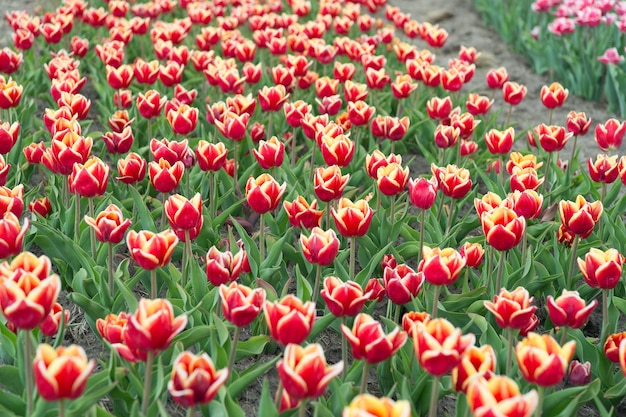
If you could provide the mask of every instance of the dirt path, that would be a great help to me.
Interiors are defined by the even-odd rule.
[[[474,9],[472,0],[441,0],[434,2],[427,0],[390,0],[390,4],[398,7],[406,13],[410,13],[412,18],[420,22],[427,21],[436,22],[450,33],[448,41],[442,50],[437,51],[436,63],[446,67],[450,58],[457,57],[460,46],[472,46],[482,53],[475,75],[471,82],[463,88],[465,92],[475,91],[485,94],[489,94],[485,81],[485,75],[489,69],[504,66],[510,75],[510,80],[527,86],[528,92],[524,101],[514,108],[511,119],[516,125],[516,130],[520,132],[541,123],[548,123],[547,111],[540,103],[540,91],[542,86],[552,82],[547,76],[540,76],[534,73],[524,57],[515,53],[501,40],[496,32],[484,26],[478,14]],[[564,124],[567,113],[572,110],[586,113],[593,121],[592,130],[595,124],[616,116],[606,111],[606,105],[590,102],[570,94],[563,108],[554,111],[553,124]],[[599,151],[591,131],[577,142],[580,144],[579,159],[582,162],[591,157],[595,158]],[[497,96],[493,107],[503,105],[502,98]],[[562,155],[569,155],[572,149],[568,145]],[[517,141],[526,141],[525,136],[518,134]],[[500,116],[505,117],[507,111],[502,111]]]

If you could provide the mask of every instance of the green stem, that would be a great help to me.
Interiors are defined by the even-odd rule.
[[[419,235],[419,247],[417,264],[418,266],[423,258],[424,234],[426,210],[422,209],[420,214]]]
[[[157,274],[156,269],[152,269],[150,272],[151,276],[150,275],[151,281],[151,298],[156,300],[157,296]]]
[[[293,170],[294,165],[295,166],[297,154],[296,150],[296,140],[297,130],[294,128],[291,140],[290,145],[291,156],[290,165]]]
[[[602,289],[602,321],[601,340],[603,344],[607,336],[609,325],[609,319],[608,308],[610,293],[611,289]]]
[[[233,176],[235,188],[235,190],[238,196],[241,196],[241,191],[239,187],[238,172],[239,165],[238,148],[238,141],[234,141],[234,165]]]
[[[63,399],[62,398],[59,402],[58,409],[58,417],[65,417],[65,404]]]
[[[307,399],[304,399],[300,401],[298,416],[301,417],[305,417],[306,415],[306,408],[308,403]]]
[[[449,208],[447,225],[446,226],[446,234],[448,233],[451,227],[453,218],[454,216],[454,199],[451,198],[451,203]]]
[[[315,168],[315,156],[316,152],[317,144],[314,139],[313,141],[312,139],[312,148],[310,165],[309,178],[309,184],[311,185],[313,184],[313,180]]]
[[[394,321],[395,323],[399,323],[401,310],[402,309],[402,305],[395,305],[394,314]]]
[[[553,109],[550,109],[549,112],[549,121],[548,125],[552,125]]]
[[[513,107],[512,103],[509,107],[505,123],[505,128],[510,125],[509,124],[510,119],[512,112]]]
[[[331,203],[330,201],[326,203],[325,220],[325,225],[326,229],[330,229],[331,227]]]
[[[543,187],[544,189],[544,193],[545,193],[548,200],[547,205],[548,207],[550,204],[549,186],[550,184],[550,173],[552,162],[552,153],[548,153],[548,155],[546,161],[546,168]]]
[[[92,255],[92,256],[95,261],[97,256],[96,247],[96,242],[95,229],[91,227],[90,228],[90,239]],[[92,218],[95,218],[94,213],[94,205],[93,198],[89,198],[88,201],[89,216]]]
[[[367,393],[367,385],[369,370],[371,365],[367,362],[365,362],[364,365],[363,369],[361,385],[360,390],[360,394],[364,394]],[[345,368],[345,363],[344,366]]]
[[[276,395],[274,399],[275,404],[276,408],[279,408],[282,400],[282,396],[284,388],[284,386],[281,379],[280,381],[279,379],[279,384],[277,390]]]
[[[182,173],[185,177],[185,183],[186,195],[189,197],[191,194],[190,188],[191,190],[190,181],[190,169],[184,169],[186,170]]]
[[[395,208],[396,200],[395,196],[391,196],[390,213],[390,226],[393,227],[395,220]]]
[[[537,408],[535,410],[534,417],[541,417],[543,410],[543,403],[545,391],[545,388],[541,386],[537,386],[538,398]]]
[[[504,188],[504,169],[505,171],[504,164],[504,160],[502,155],[500,155],[499,160],[499,169],[498,176],[500,185]]]
[[[216,210],[215,205],[216,193],[215,174],[213,171],[209,171],[209,197],[210,211],[209,213],[211,221],[216,217]]]
[[[265,258],[265,214],[260,214],[260,222],[259,239],[259,243],[260,263],[261,261],[262,263]]]
[[[342,377],[345,380],[347,373],[348,366],[347,357],[347,341],[346,337],[342,335],[342,342],[341,346],[342,350],[342,360],[343,364]],[[342,322],[343,326],[347,326],[347,316],[343,316],[342,318]]]
[[[508,344],[507,349],[506,370],[506,375],[510,375],[511,368],[512,362],[513,344],[514,340],[514,331],[516,331],[512,328],[508,328],[510,329],[507,329],[507,340]]]
[[[162,193],[162,209],[160,227],[163,229],[165,229],[166,216],[165,204],[167,199],[168,193]]]
[[[564,326],[562,332],[560,342],[561,347],[565,342],[566,342],[569,328],[568,326]]]
[[[114,283],[113,262],[113,258],[114,254],[113,249],[113,243],[108,243],[108,258],[107,260],[108,278],[109,294],[113,300],[114,292]]]
[[[229,356],[228,369],[232,376],[232,368],[235,362],[237,346],[239,341],[241,329],[241,327],[237,326],[236,326],[233,338],[230,355]]]
[[[439,396],[439,390],[440,376],[435,376],[432,384],[432,388],[429,409],[429,417],[437,417],[437,408]]]
[[[151,384],[152,376],[152,372],[154,357],[154,351],[148,351],[145,365],[145,369],[144,390],[142,400],[142,414],[146,416],[150,402]]]
[[[437,314],[438,300],[440,291],[440,287],[439,285],[435,285],[434,287],[433,302],[431,313],[431,318],[435,319]]]
[[[391,319],[392,315],[393,303],[392,301],[388,299],[387,307],[386,311],[386,315],[384,316],[388,319]]]
[[[570,158],[568,162],[566,179],[567,177],[569,180],[569,174],[573,164],[573,162],[575,155],[575,150],[576,148],[578,135],[575,135],[574,138],[572,150]]]
[[[191,406],[187,409],[186,416],[187,417],[193,417],[195,413],[195,406]]]
[[[500,255],[500,257],[498,267],[496,286],[494,290],[494,294],[498,293],[500,290],[502,286],[502,282],[504,266],[507,251],[502,251]]]
[[[314,305],[317,305],[317,302],[319,294],[320,293],[319,288],[321,277],[321,265],[317,264],[316,267],[316,273],[315,282],[312,291],[313,292],[312,296],[312,300]]]
[[[183,263],[182,267],[184,271],[182,278],[182,283],[183,289],[186,285],[187,281],[189,277],[190,265],[192,254],[191,242],[189,230],[185,230],[184,233],[185,238],[184,247],[183,258]]]
[[[76,193],[75,196],[75,209],[74,234],[74,238],[75,242],[79,242],[79,236],[80,214],[80,197],[78,193]]]
[[[33,367],[34,351],[32,337],[32,330],[23,330],[25,336],[24,347],[25,382],[26,390],[26,416],[28,417],[32,416],[34,408],[34,382]]]
[[[523,265],[525,264],[527,248],[527,242],[528,230],[526,229],[525,228],[522,240],[521,262],[522,266]]]
[[[574,241],[572,245],[572,249],[570,262],[568,272],[567,281],[567,285],[566,289],[571,289],[573,285],[573,280],[574,266],[576,262],[577,252],[578,247],[580,239],[580,235],[575,235]]]
[[[350,238],[350,259],[349,272],[350,280],[354,281],[355,276],[355,272],[356,250],[356,236],[355,238],[354,236]]]

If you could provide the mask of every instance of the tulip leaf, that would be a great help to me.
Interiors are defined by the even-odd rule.
[[[95,373],[89,377],[85,391],[81,396],[80,399],[71,403],[70,411],[76,415],[84,415],[92,406],[96,404],[118,384],[118,380],[123,377],[125,374],[123,367],[116,370],[116,379],[112,381],[109,378],[109,371],[105,370]]]
[[[543,407],[544,415],[549,417],[564,416],[562,417],[575,415],[579,406],[584,403],[591,400],[599,394],[601,386],[601,379],[597,379],[587,386],[572,387],[557,391],[545,397]]]
[[[262,388],[259,404],[258,416],[261,417],[270,416],[274,416],[278,415],[278,411],[275,404],[270,392],[270,388],[268,379],[264,377]]]
[[[170,417],[170,415],[160,399],[156,401],[160,417]]]
[[[247,253],[252,275],[254,277],[259,277],[260,254],[257,245],[235,218],[230,217],[231,222],[234,226],[243,242]]]
[[[0,396],[0,409],[2,415],[11,415],[24,416],[26,411],[26,406],[25,402],[22,398],[21,395],[17,395],[11,392],[3,391]]]
[[[231,204],[224,210],[212,220],[210,224],[212,225],[214,229],[222,226],[226,221],[234,212],[240,208],[244,200],[242,199]]]
[[[85,311],[87,320],[92,328],[95,329],[95,323],[98,318],[103,318],[110,312],[92,299],[82,294],[75,292],[73,292],[68,295],[68,297],[72,302],[80,307]]]
[[[297,289],[296,296],[302,300],[311,300],[312,298],[313,291],[319,291],[319,288],[313,290],[313,284],[305,277],[303,275],[300,270],[299,266],[296,265],[295,269],[295,273],[297,284]],[[314,282],[315,278],[310,281]]]
[[[252,356],[261,354],[265,348],[265,347],[271,340],[270,336],[264,335],[256,335],[251,337],[245,341],[240,341],[237,346],[236,361]]]
[[[449,311],[453,311],[458,312],[466,310],[468,306],[472,305],[476,301],[485,298],[486,291],[486,287],[479,287],[471,291],[458,294],[451,294],[447,295],[445,299],[440,303]]]
[[[212,321],[217,332],[219,345],[223,346],[230,337],[230,333],[223,320],[221,320],[215,312],[212,316]]]
[[[608,399],[621,398],[625,396],[626,394],[626,378],[621,380],[621,381],[610,388],[604,393],[604,397]]]
[[[24,389],[20,375],[20,371],[18,367],[10,365],[2,365],[0,368],[0,385],[1,385],[9,390],[9,392],[19,395],[23,393]]]
[[[390,242],[381,249],[376,253],[369,256],[367,266],[362,269],[355,277],[354,281],[365,287],[368,281],[372,276],[375,270],[380,264],[384,255],[388,253],[390,248],[395,242]]]
[[[186,349],[188,349],[192,346],[199,342],[209,340],[212,332],[211,326],[205,325],[198,325],[191,328],[183,331],[176,337],[176,341],[181,342]]]
[[[337,318],[329,313],[320,318],[316,318],[311,332],[307,339],[307,340],[311,341],[315,339],[319,333],[328,328],[332,322]]]
[[[131,186],[125,189],[130,193],[133,200],[133,211],[137,210],[136,211],[135,219],[139,219],[139,224],[142,230],[157,231],[156,226],[152,215],[148,209],[144,197],[140,195],[136,188]]]
[[[6,363],[4,359],[5,353],[9,355],[11,359],[15,359],[17,352],[17,335],[9,330],[4,323],[0,323],[0,351],[2,352],[3,360]]]
[[[277,363],[280,358],[278,355],[272,359],[264,363],[258,362],[239,375],[240,376],[228,386],[228,393],[232,398],[236,398],[251,384],[255,382],[257,378],[261,376]]]

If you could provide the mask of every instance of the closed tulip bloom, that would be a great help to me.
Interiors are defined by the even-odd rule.
[[[192,407],[209,403],[217,394],[220,388],[224,385],[228,378],[229,374],[229,369],[225,368],[217,371],[210,357],[205,353],[196,355],[188,351],[184,351],[177,356],[172,366],[172,376],[167,386],[169,393],[174,401],[184,407]]]
[[[448,96],[441,98],[436,96],[429,99],[426,104],[426,109],[428,114],[431,119],[438,120],[444,120],[448,118],[452,110],[452,99]]]
[[[277,364],[279,378],[288,394],[294,399],[315,399],[323,394],[331,380],[341,373],[343,366],[343,361],[332,366],[328,366],[324,355],[323,348],[318,344],[311,344],[305,347],[300,346],[296,344],[288,344],[284,353],[284,359]]]
[[[21,217],[24,208],[23,193],[24,186],[21,184],[11,189],[4,186],[0,186],[0,216],[7,212],[10,212],[14,214],[18,217]]]
[[[158,192],[165,193],[172,192],[179,184],[185,169],[184,164],[180,161],[175,162],[174,164],[170,164],[166,159],[162,158],[155,162],[150,162],[148,170],[151,184]]]
[[[612,248],[605,251],[595,248],[590,248],[584,259],[578,258],[578,266],[587,284],[593,288],[610,289],[615,288],[619,282],[621,277],[624,258],[617,250]]]
[[[469,170],[464,168],[460,168],[455,165],[448,165],[444,168],[438,167],[432,164],[431,169],[438,182],[439,189],[447,196],[456,199],[463,198],[469,191],[471,189],[472,183]]]
[[[536,129],[539,138],[538,140],[541,148],[547,152],[557,152],[562,150],[565,146],[567,142],[573,135],[572,133],[566,131],[566,129],[562,126],[540,124]]]
[[[46,151],[42,158],[42,163],[54,172],[65,175],[69,175],[72,171],[74,163],[85,163],[89,158],[92,146],[92,139],[89,137],[84,137],[74,132],[67,132],[58,140],[53,140],[50,147]]]
[[[617,178],[619,174],[617,156],[608,156],[605,154],[598,154],[595,161],[590,158],[588,161],[589,175],[593,182],[609,184],[614,182]]]
[[[190,200],[181,195],[177,194],[170,196],[166,201],[164,207],[169,224],[173,229],[186,230],[192,229],[198,225],[202,220],[202,198],[200,193],[196,193],[192,199]]]
[[[393,196],[398,194],[403,191],[406,186],[409,176],[409,167],[404,168],[398,163],[392,163],[378,169],[377,174],[377,185],[382,194],[389,196]]]
[[[524,99],[527,92],[527,88],[525,85],[521,85],[515,82],[510,81],[506,81],[502,86],[503,99],[507,103],[511,105],[518,105]]]
[[[421,272],[416,272],[407,265],[403,264],[394,268],[388,267],[384,268],[383,278],[385,285],[385,290],[388,297],[394,304],[401,305],[405,304],[409,302],[418,295],[422,287],[424,280],[424,274]]]
[[[224,165],[228,156],[228,152],[223,142],[219,142],[215,144],[204,140],[200,140],[196,148],[195,152],[198,163],[198,165],[202,171],[219,171]]]
[[[459,276],[462,269],[465,265],[465,259],[459,252],[452,248],[430,248],[424,245],[423,250],[423,258],[418,267],[418,271],[422,272],[426,281],[434,285],[448,285],[455,282]]]
[[[142,158],[139,154],[132,152],[124,158],[118,159],[117,166],[119,175],[116,179],[126,184],[132,184],[141,181],[145,176],[147,165],[146,160]]]
[[[128,152],[133,144],[134,138],[131,127],[128,126],[124,128],[122,132],[107,132],[101,137],[106,146],[109,153],[114,154],[122,154]]]
[[[588,361],[584,363],[584,364],[576,360],[574,360],[570,363],[567,375],[569,383],[575,386],[580,386],[589,384],[591,380],[591,363]]]
[[[0,123],[0,154],[5,154],[9,153],[17,141],[20,128],[20,122],[15,122],[12,124],[8,122],[3,122],[5,123]]]
[[[410,202],[418,208],[423,210],[427,210],[431,208],[435,202],[437,196],[438,186],[438,182],[434,176],[430,179],[422,178],[410,179],[408,183]]]
[[[620,353],[620,347],[623,343],[621,342],[626,339],[626,332],[622,332],[609,335],[606,340],[603,347],[604,353],[608,360],[614,363],[619,363],[620,361]]]
[[[8,258],[8,257],[16,255],[22,251],[24,237],[29,227],[30,223],[29,219],[25,219],[23,225],[20,225],[18,217],[9,211],[5,213],[0,220],[0,259]]]
[[[246,286],[233,282],[227,286],[223,284],[219,288],[219,292],[221,300],[224,318],[233,324],[238,327],[244,327],[248,325],[259,315],[266,298],[266,293],[262,288],[252,289]]]
[[[405,344],[408,335],[397,326],[390,334],[385,334],[381,323],[365,313],[360,313],[355,319],[352,329],[344,325],[341,325],[341,330],[343,334],[347,339],[351,346],[353,358],[357,360],[363,360],[370,364],[375,364],[383,361],[389,358],[399,350]]]
[[[509,127],[503,131],[501,131],[494,129],[490,129],[484,136],[485,142],[490,153],[495,154],[507,154],[512,148],[515,137],[515,131],[513,127]]]
[[[63,320],[66,326],[69,321],[70,317],[70,311],[62,307],[59,303],[55,303],[52,308],[49,314],[40,325],[40,329],[42,333],[46,336],[51,337],[56,335],[62,320]]]
[[[74,164],[72,171],[68,178],[69,188],[70,192],[80,195],[82,197],[93,197],[103,195],[106,191],[109,175],[109,166],[97,157],[92,157],[83,165],[79,163]]]
[[[355,396],[349,405],[345,407],[342,413],[342,417],[411,417],[411,406],[409,401],[405,400],[399,400],[395,401],[387,397],[378,398],[368,394],[363,394]]]
[[[309,237],[307,237],[303,234],[301,234],[300,239],[301,247],[306,260],[311,263],[322,266],[326,266],[332,264],[338,253],[340,244],[335,232],[331,229],[325,231],[318,227],[314,227]]]
[[[164,105],[166,101],[166,97],[161,97],[160,93],[156,90],[149,90],[144,93],[139,93],[136,100],[136,106],[138,111],[141,116],[147,119],[155,118],[160,115]]]
[[[545,180],[545,178],[539,178],[536,170],[530,167],[522,168],[515,166],[512,169],[511,176],[509,181],[511,190],[513,191],[518,191],[531,190],[536,191],[539,187]]]
[[[282,165],[284,158],[285,148],[284,143],[279,141],[276,136],[272,136],[268,141],[260,140],[258,149],[253,149],[252,151],[257,161],[262,168],[267,170]]]
[[[271,336],[274,340],[286,346],[291,343],[296,344],[300,344],[306,340],[312,330],[315,319],[315,306],[312,302],[308,301],[304,303],[298,298],[291,294],[287,294],[282,300],[274,302],[266,301],[263,306],[265,319]]]
[[[127,323],[123,330],[122,335],[125,344],[132,350],[136,350],[148,352],[156,352],[164,350],[168,348],[176,336],[184,329],[187,324],[187,317],[185,314],[175,317],[172,305],[167,299],[140,299],[138,304],[137,311],[129,316]]]
[[[250,177],[246,184],[246,199],[251,208],[257,213],[262,214],[274,210],[278,205],[282,196],[286,189],[286,183],[280,184],[269,174],[262,174],[256,178]]]
[[[460,247],[459,253],[465,260],[465,266],[472,268],[478,268],[482,263],[484,259],[484,249],[480,243],[474,243],[466,242]]]
[[[471,346],[461,360],[458,366],[452,370],[452,382],[456,391],[466,393],[470,383],[478,375],[488,379],[495,376],[496,360],[497,358],[494,349],[489,345],[485,345],[481,347]]]
[[[467,398],[468,404],[472,412],[475,417],[489,417],[493,416],[506,417],[531,417],[538,405],[538,396],[537,391],[533,390],[526,394],[522,395],[516,382],[506,376],[497,375],[487,380],[484,378],[478,378],[471,380],[467,390]]]
[[[576,347],[576,341],[570,341],[561,347],[549,334],[541,335],[530,332],[527,337],[516,345],[516,356],[522,376],[529,382],[544,387],[549,387],[559,384],[563,379],[567,370],[568,365],[574,354]]]
[[[206,273],[208,281],[214,286],[218,286],[224,284],[228,284],[237,279],[241,273],[246,273],[246,266],[248,261],[246,252],[241,250],[234,255],[229,251],[220,252],[214,245],[209,250],[206,256]]]
[[[264,112],[272,111],[276,111],[280,110],[289,97],[285,87],[282,85],[275,86],[270,86],[272,87],[265,86],[258,91],[258,101],[261,107]]]
[[[617,119],[611,118],[604,123],[598,124],[595,129],[595,138],[596,142],[602,151],[606,152],[610,149],[617,149],[620,147],[626,132],[626,123],[618,121]]]
[[[558,82],[554,82],[548,86],[544,85],[541,89],[540,96],[542,104],[548,109],[552,109],[562,107],[564,103],[568,96],[569,91],[565,88]]]
[[[543,202],[543,196],[535,191],[533,190],[526,190],[522,191],[516,190],[506,198],[511,201],[511,207],[517,215],[526,219],[535,219],[539,217],[541,213]]]
[[[215,120],[215,124],[222,135],[230,140],[241,141],[246,137],[246,131],[250,117],[249,113],[244,113],[239,115],[230,110],[225,112],[221,120]]]
[[[56,349],[48,344],[39,344],[33,364],[35,382],[38,392],[45,401],[55,401],[67,399],[72,400],[78,398],[85,390],[88,378],[96,365],[93,359],[89,360],[83,348],[77,345],[72,345],[68,347],[61,346]]]
[[[135,262],[141,267],[147,270],[151,270],[164,266],[169,263],[173,252],[179,240],[172,231],[169,229],[159,233],[143,230],[139,232],[132,230],[128,233],[126,240],[130,253]]]
[[[508,81],[509,77],[505,67],[501,67],[496,69],[492,69],[488,72],[486,76],[486,80],[487,84],[490,89],[503,89],[504,83]]]
[[[500,289],[499,294],[495,295],[493,302],[488,301],[484,301],[484,306],[495,316],[498,326],[502,328],[522,329],[529,324],[535,312],[537,307],[531,305],[533,299],[525,288],[521,287],[517,287],[516,289],[510,292],[504,288]]]
[[[506,207],[497,207],[491,211],[483,213],[480,218],[484,234],[488,243],[498,251],[504,251],[512,249],[519,244],[525,232],[526,221],[524,217],[519,217],[513,210]]]
[[[373,215],[373,211],[366,200],[362,199],[354,202],[346,198],[341,198],[338,204],[337,209],[331,208],[331,213],[333,217],[339,233],[345,237],[360,237],[366,234],[369,228]]]
[[[433,319],[425,323],[416,323],[413,334],[414,346],[416,356],[419,360],[420,366],[430,374],[436,376],[441,376],[446,374],[459,365],[463,356],[470,347],[474,345],[475,337],[473,334],[462,335],[461,329],[455,327],[445,319],[440,318]]]
[[[19,255],[9,264],[5,262],[0,266],[2,278],[0,282],[0,307],[6,319],[19,329],[33,329],[39,325],[46,319],[57,300],[61,287],[60,278],[55,274],[50,275],[50,262],[48,258],[43,256],[39,258],[28,252],[24,252]]]
[[[355,147],[354,142],[349,139],[349,137],[343,134],[336,135],[338,136],[326,135],[322,135],[320,143],[320,147],[323,158],[327,165],[336,165],[340,167],[344,167],[348,165],[352,159],[355,151]]]
[[[307,229],[311,229],[320,225],[322,216],[323,216],[324,212],[323,210],[317,210],[317,200],[314,200],[310,205],[303,196],[298,196],[297,199],[292,202],[284,201],[283,206],[287,214],[290,224],[295,227]]]
[[[114,344],[123,343],[122,335],[122,331],[128,320],[128,314],[124,311],[119,314],[109,313],[104,319],[98,318],[96,322],[96,327],[98,332],[107,343]]]
[[[433,318],[428,313],[424,312],[418,312],[412,311],[404,314],[402,318],[402,326],[404,330],[408,333],[409,337],[413,337],[413,331],[417,322],[420,322],[425,324]]]
[[[543,163],[538,163],[536,155],[532,154],[528,154],[524,155],[519,152],[511,152],[509,159],[506,164],[506,169],[509,174],[513,174],[513,168],[518,167],[522,169],[527,168],[532,168],[536,170],[543,166]]]
[[[347,109],[349,119],[351,123],[355,126],[363,126],[368,125],[370,121],[376,110],[376,107],[368,105],[365,101],[360,100],[352,102],[353,101],[348,102]]]
[[[198,118],[198,109],[182,103],[177,109],[170,109],[167,114],[167,119],[174,133],[180,135],[187,135],[195,130]]]
[[[50,213],[52,209],[50,200],[47,196],[43,197],[37,198],[28,204],[28,208],[31,213],[36,213],[43,217],[47,217]]]
[[[402,160],[401,155],[393,154],[386,156],[380,151],[377,149],[370,154],[366,155],[365,163],[365,167],[368,174],[372,179],[377,180],[378,178],[378,169],[386,166],[393,163],[401,164]]]
[[[364,305],[369,299],[372,291],[364,293],[363,288],[357,283],[352,281],[342,282],[338,277],[330,276],[324,279],[321,295],[325,302],[330,312],[336,317],[354,317],[362,310]]]
[[[116,68],[110,65],[106,65],[106,75],[107,81],[111,87],[116,90],[125,89],[129,87],[134,77],[134,73],[132,65],[124,64]]]
[[[460,129],[457,127],[447,125],[439,124],[436,128],[434,134],[434,141],[437,147],[444,149],[454,147],[457,143],[459,139],[460,133]]]
[[[594,308],[598,303],[596,299],[587,305],[584,299],[582,299],[577,291],[573,291],[563,290],[562,295],[554,299],[551,295],[547,297],[547,301],[546,305],[550,319],[555,326],[566,326],[577,329],[585,325]]]
[[[489,98],[490,97],[480,95],[476,93],[469,93],[466,103],[466,107],[468,112],[473,115],[482,115],[487,113],[490,109],[493,104],[494,100]]]
[[[601,201],[597,201],[592,203],[586,201],[583,196],[578,195],[575,202],[563,200],[559,203],[559,210],[561,222],[570,233],[581,236],[581,238],[585,238],[591,234],[596,223],[598,222],[603,211],[603,206]]]
[[[96,237],[99,241],[105,243],[107,242],[115,244],[121,242],[123,239],[126,231],[131,223],[130,219],[125,219],[120,209],[115,204],[111,204],[97,215],[95,219],[88,216],[84,217],[85,222],[95,231]]]
[[[566,127],[567,125],[567,130],[575,135],[585,135],[588,131],[591,125],[592,121],[584,112],[580,112],[570,111],[567,116]]]

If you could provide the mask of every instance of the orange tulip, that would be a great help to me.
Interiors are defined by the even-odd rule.
[[[484,378],[477,378],[472,380],[468,386],[467,395],[468,404],[472,412],[475,417],[487,417],[495,415],[505,417],[530,417],[535,411],[538,405],[538,396],[537,391],[533,390],[526,394],[522,395],[516,382],[508,377],[499,375],[491,378],[488,381]]]
[[[342,413],[342,417],[411,417],[411,406],[408,400],[401,400],[395,401],[387,397],[377,398],[369,394],[362,394],[353,398],[349,405],[345,407]]]

